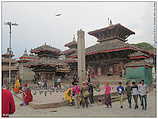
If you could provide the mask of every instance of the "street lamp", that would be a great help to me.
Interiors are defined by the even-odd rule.
[[[10,22],[7,22],[4,24],[9,26],[9,27],[10,40],[9,41],[9,85],[11,82],[11,54],[12,56],[11,47],[11,35],[12,31],[11,33],[12,27],[13,26],[17,26],[18,24]]]

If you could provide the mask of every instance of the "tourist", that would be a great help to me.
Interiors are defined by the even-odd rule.
[[[57,79],[54,79],[54,88],[57,88],[58,83],[57,85]]]
[[[128,101],[129,107],[130,108],[131,108],[131,104],[132,96],[132,90],[130,81],[129,80],[126,84],[126,88],[125,89]]]
[[[87,82],[83,82],[81,88],[81,104],[83,108],[84,108],[86,104],[86,108],[88,108],[88,102],[89,104],[88,99],[89,94],[88,89]]]
[[[147,89],[147,85],[145,83],[144,85],[144,80],[141,81],[141,86],[139,88],[141,89],[139,89],[141,97],[142,110],[146,110],[147,108],[147,91],[148,93]]]
[[[123,99],[124,91],[124,87],[122,86],[122,82],[119,82],[119,86],[117,87],[117,91],[119,95],[120,101],[120,108],[123,108]]]
[[[135,109],[139,108],[138,107],[138,85],[137,87],[136,82],[132,82],[132,88],[131,86],[132,90],[132,94],[135,104]]]
[[[44,80],[43,87],[45,89],[47,89],[48,84],[47,86],[47,80]]]
[[[72,90],[71,86],[66,90],[64,92],[64,99],[69,103],[67,104],[71,104],[72,106],[73,102],[72,94]]]
[[[80,86],[76,83],[75,83],[72,89],[73,95],[75,99],[75,104],[78,109],[80,105]]]
[[[141,80],[138,85],[138,95],[140,102],[140,103],[142,107],[141,101],[141,97],[140,92],[141,94],[140,90],[141,84],[142,86],[141,82]]]
[[[15,93],[19,93],[20,83],[19,79],[16,79],[14,86],[13,92],[14,91]]]
[[[110,105],[111,109],[112,107],[111,94],[111,89],[112,89],[110,85],[109,87],[109,82],[105,82],[105,87],[104,85],[105,93],[105,106],[106,104],[108,109]]]
[[[57,80],[57,88],[61,88],[61,78],[60,76]]]
[[[87,80],[89,84],[91,81],[90,77],[91,79],[90,74],[90,69],[88,69],[87,72]]]
[[[94,91],[93,92],[94,87],[92,83],[89,83],[88,86],[89,96],[89,100],[92,105],[94,103],[94,99],[93,95]]]
[[[21,91],[22,95],[23,93],[23,100],[22,104],[19,105],[23,106],[28,105],[30,101],[31,103],[33,99],[33,98],[30,88],[29,89],[28,84],[24,84],[24,86],[22,90]]]
[[[13,96],[11,92],[4,87],[2,89],[2,117],[9,117],[9,114],[13,114],[15,111],[15,104]]]

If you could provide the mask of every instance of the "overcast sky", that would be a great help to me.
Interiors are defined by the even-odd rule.
[[[13,27],[12,34],[12,47],[13,51],[16,56],[15,57],[21,56],[23,53],[25,48],[28,50],[35,48],[46,43],[52,46],[60,49],[65,50],[64,44],[70,42],[73,38],[73,34],[76,34],[77,30],[82,29],[86,32],[86,47],[90,46],[96,43],[96,38],[87,34],[87,32],[102,28],[108,26],[108,16],[112,19],[113,24],[119,23],[130,29],[136,33],[128,38],[128,42],[131,43],[147,42],[154,45],[154,34],[153,30],[154,26],[154,2],[2,2],[2,23],[9,21],[15,22],[20,25]],[[6,52],[6,49],[9,45],[9,29],[7,25],[2,25],[2,53]],[[54,15],[58,13],[63,13],[59,18]]]

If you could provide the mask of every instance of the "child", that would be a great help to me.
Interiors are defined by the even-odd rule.
[[[117,91],[120,97],[120,106],[121,104],[120,108],[123,108],[123,100],[124,88],[122,85],[122,82],[119,82],[119,86],[117,87]]]
[[[111,86],[109,86],[109,82],[105,83],[104,90],[105,88],[105,106],[106,104],[108,109],[110,105],[111,108],[112,107],[111,100]]]
[[[131,107],[132,92],[131,83],[129,81],[128,83],[127,81],[125,90],[126,92],[129,106],[130,109]]]

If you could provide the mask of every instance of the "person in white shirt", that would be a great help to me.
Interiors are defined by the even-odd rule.
[[[142,110],[146,110],[147,108],[147,91],[148,93],[147,89],[147,85],[145,84],[144,83],[144,79],[143,81],[142,79],[141,84],[139,88],[141,88],[139,90],[141,97]]]
[[[57,88],[59,86],[60,89],[61,87],[61,79],[60,76],[57,80],[57,86],[58,84]]]

